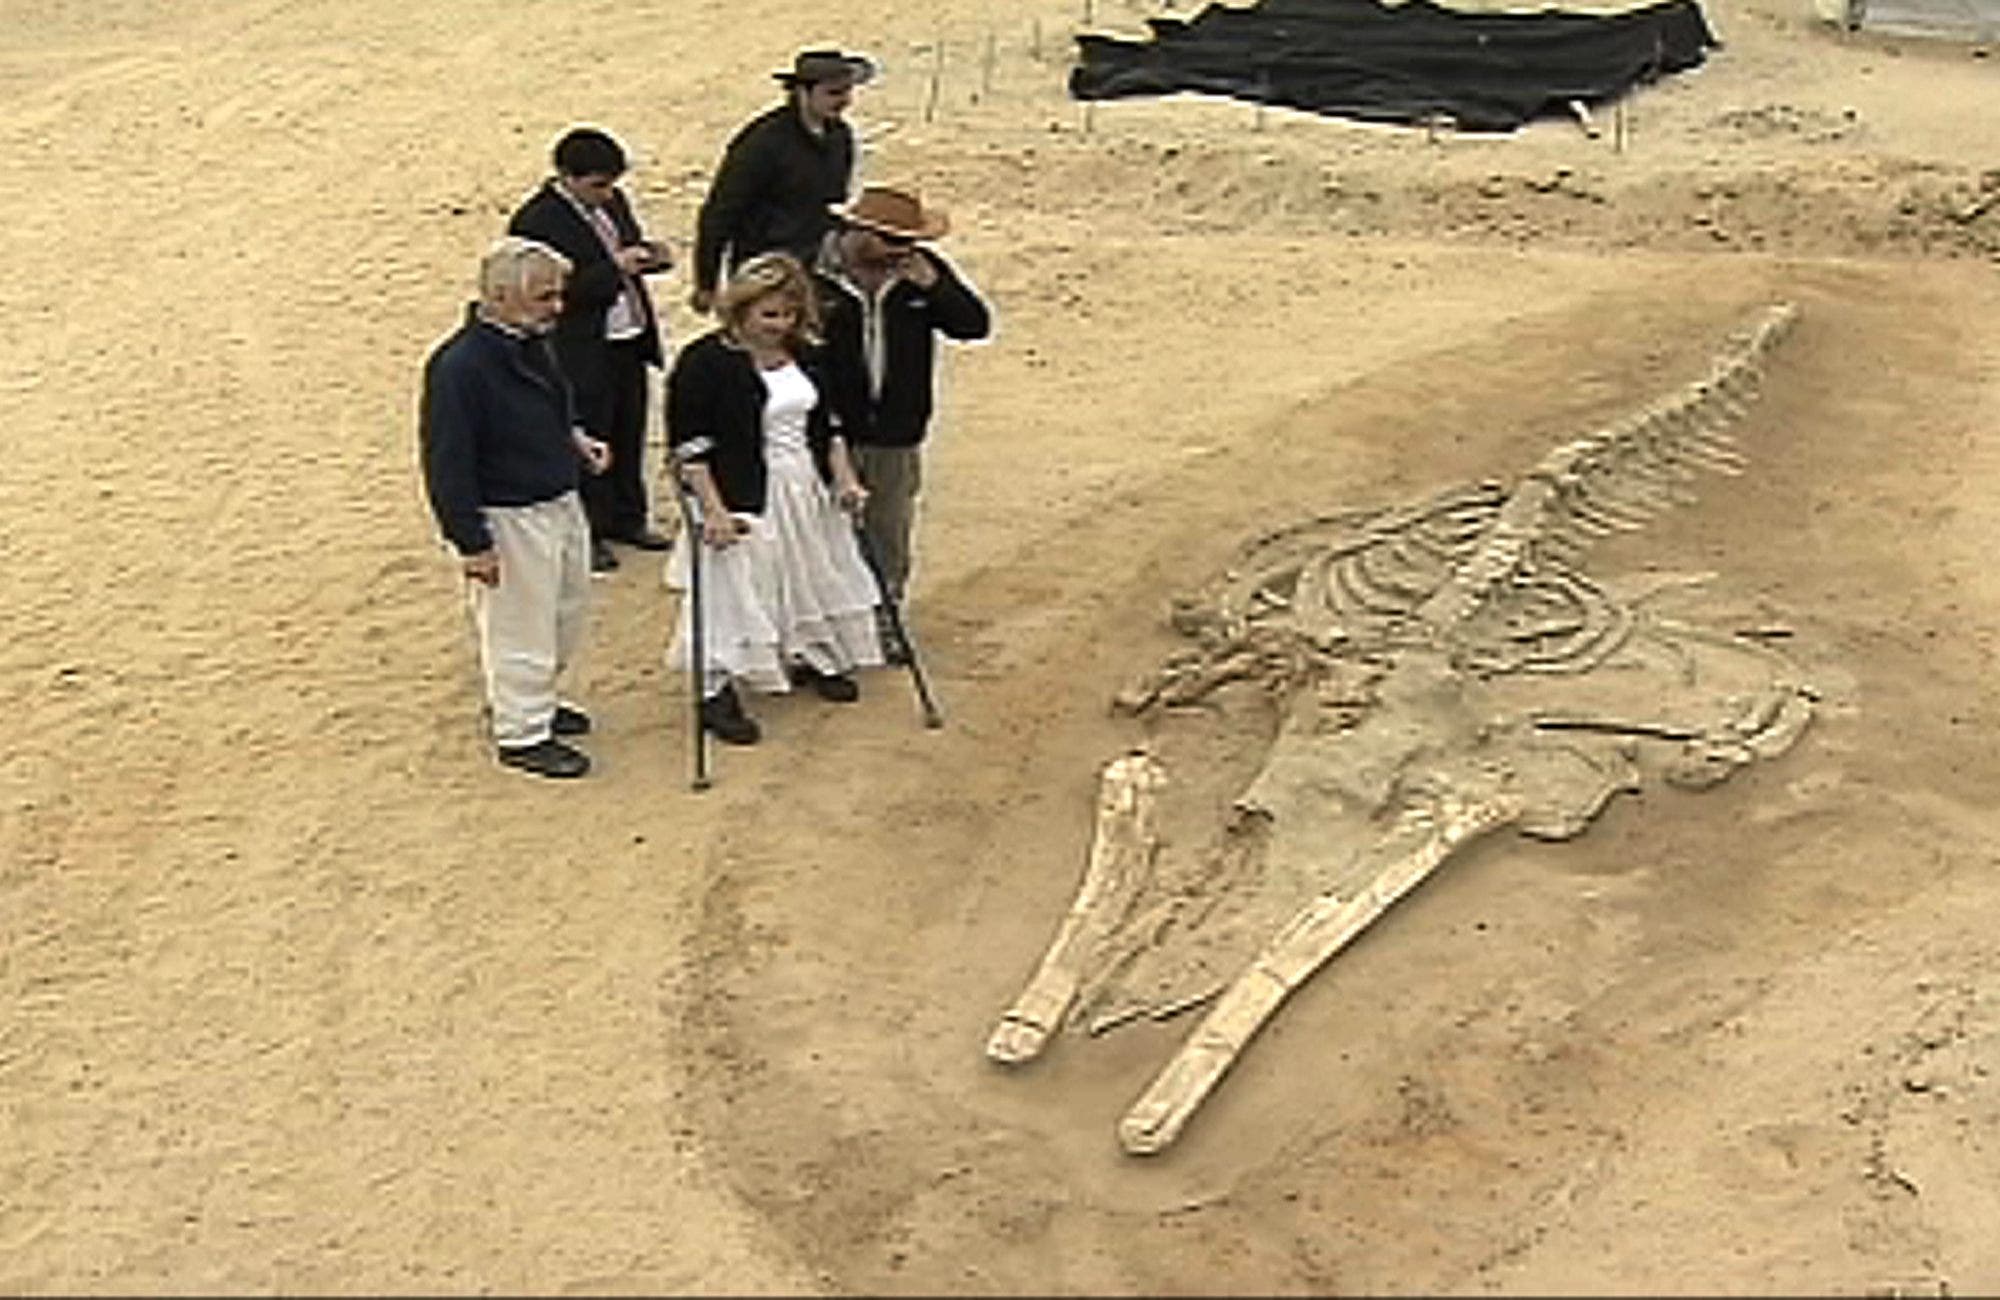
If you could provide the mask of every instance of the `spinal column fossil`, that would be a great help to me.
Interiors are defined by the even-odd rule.
[[[1449,489],[1411,506],[1332,514],[1260,537],[1200,596],[1175,602],[1173,625],[1195,643],[1118,696],[1115,706],[1132,714],[1199,704],[1228,683],[1253,682],[1270,693],[1282,717],[1266,761],[1211,842],[1177,870],[1163,865],[1154,821],[1164,767],[1142,747],[1104,770],[1095,839],[1077,897],[1035,974],[990,1035],[987,1055],[1010,1065],[1036,1057],[1060,1028],[1096,1031],[1207,1005],[1204,1017],[1118,1126],[1124,1149],[1142,1155],[1166,1148],[1283,999],[1461,846],[1503,826],[1545,840],[1576,837],[1614,795],[1653,780],[1700,789],[1792,746],[1809,721],[1814,693],[1760,629],[1715,628],[1687,615],[1705,578],[1592,579],[1580,566],[1593,542],[1691,498],[1690,486],[1703,472],[1742,473],[1731,429],[1759,389],[1762,357],[1790,331],[1797,310],[1779,304],[1725,346],[1704,378],[1612,425],[1562,445],[1512,484],[1491,481]]]

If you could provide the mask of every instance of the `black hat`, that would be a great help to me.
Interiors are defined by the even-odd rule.
[[[858,85],[867,83],[875,73],[875,64],[863,55],[846,53],[836,49],[818,49],[798,52],[791,69],[774,73],[774,78],[788,87],[840,81]]]

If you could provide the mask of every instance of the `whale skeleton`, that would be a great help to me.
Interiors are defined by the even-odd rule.
[[[1599,583],[1580,568],[1593,543],[1689,502],[1703,473],[1742,474],[1748,465],[1730,433],[1759,392],[1764,358],[1795,325],[1796,308],[1778,303],[1727,342],[1703,376],[1624,418],[1559,446],[1516,480],[1456,485],[1411,505],[1329,514],[1259,536],[1199,596],[1175,602],[1172,624],[1196,643],[1117,695],[1115,708],[1156,719],[1238,684],[1261,687],[1282,716],[1265,765],[1236,798],[1221,834],[1175,877],[1163,868],[1157,809],[1169,775],[1146,745],[1110,761],[1101,776],[1095,831],[1080,888],[1036,970],[991,1032],[986,1055],[1010,1066],[1033,1060],[1062,1028],[1101,1032],[1141,1017],[1161,1019],[1204,1005],[1207,1011],[1117,1126],[1120,1143],[1133,1155],[1165,1150],[1288,995],[1463,847],[1504,827],[1547,840],[1578,836],[1616,793],[1640,790],[1648,777],[1696,790],[1792,747],[1810,720],[1815,692],[1764,631],[1719,629],[1672,615],[1667,607],[1701,588],[1707,576]]]

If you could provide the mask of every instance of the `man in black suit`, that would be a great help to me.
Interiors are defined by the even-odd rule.
[[[667,270],[672,260],[665,246],[644,237],[618,181],[628,167],[624,150],[610,135],[591,127],[572,128],[555,144],[555,174],[515,212],[508,232],[540,241],[564,254],[573,263],[563,310],[552,337],[556,353],[576,395],[581,426],[610,447],[611,463],[606,473],[583,480],[583,498],[592,534],[591,569],[601,573],[618,565],[609,543],[615,539],[646,550],[666,550],[671,542],[651,527],[642,464],[648,388],[647,366],[660,367],[663,356],[656,313],[642,277]]]

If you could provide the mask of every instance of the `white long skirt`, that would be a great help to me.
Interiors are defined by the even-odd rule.
[[[808,456],[779,454],[769,457],[765,514],[745,517],[751,530],[726,548],[700,547],[706,694],[719,689],[725,677],[762,692],[777,693],[791,689],[785,666],[800,660],[825,673],[840,673],[884,663],[875,612],[879,599],[876,584],[860,554],[851,522],[837,507]],[[693,600],[683,599],[667,658],[669,667],[690,672]],[[667,566],[667,585],[686,594],[690,587],[689,557],[695,546],[684,543],[674,549]]]

